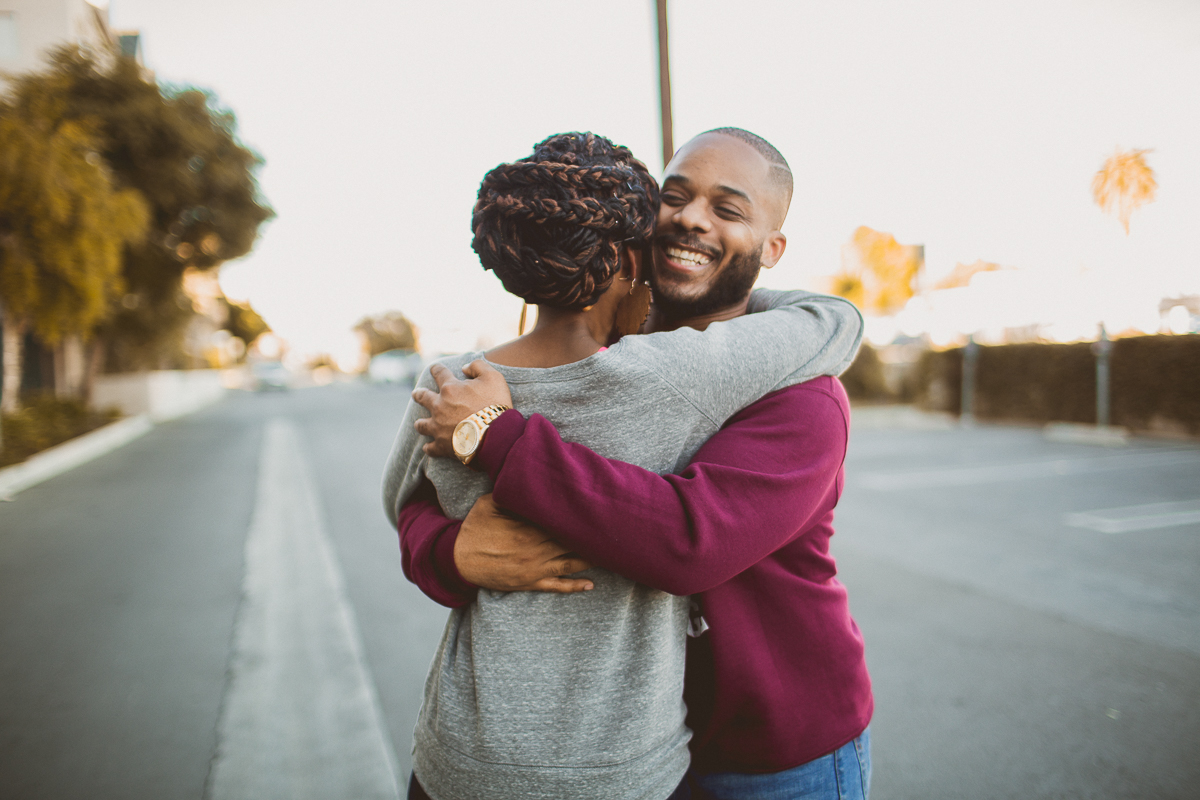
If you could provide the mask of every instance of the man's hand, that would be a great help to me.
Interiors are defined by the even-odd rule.
[[[432,457],[453,457],[452,438],[453,432],[458,423],[475,413],[491,405],[512,406],[511,394],[504,377],[484,360],[478,359],[462,368],[468,380],[460,381],[444,366],[437,364],[431,365],[431,374],[438,386],[438,393],[423,388],[413,391],[413,400],[430,411],[431,417],[418,420],[414,425],[419,434],[430,437],[434,440],[423,446],[423,451]]]
[[[497,508],[490,493],[479,497],[462,524],[454,548],[455,565],[464,579],[482,588],[500,591],[535,591],[569,593],[591,590],[594,586],[591,580],[565,577],[589,568],[590,564],[564,548],[538,528],[515,519]]]

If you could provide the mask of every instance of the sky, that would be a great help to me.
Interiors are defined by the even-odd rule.
[[[774,288],[819,288],[839,267],[839,251],[860,224],[891,233],[903,244],[925,244],[927,283],[979,258],[1017,268],[949,302],[912,308],[903,320],[871,323],[878,339],[903,326],[954,331],[1043,323],[1064,339],[1093,336],[1101,319],[1113,329],[1156,324],[1159,299],[1200,290],[1200,9],[1194,0],[916,0],[910,3],[672,0],[670,18],[675,144],[709,128],[734,124],[762,135],[784,152],[796,176],[786,255],[758,284]],[[466,350],[515,336],[521,303],[481,268],[470,246],[469,218],[479,181],[490,167],[527,155],[535,141],[564,130],[592,130],[628,146],[656,172],[661,171],[653,0],[613,0],[595,5],[536,0],[464,0],[452,3],[283,0],[110,0],[112,26],[142,31],[145,61],[161,81],[208,88],[238,116],[241,140],[262,154],[261,189],[277,212],[250,256],[222,267],[221,282],[230,298],[249,300],[297,353],[353,351],[352,324],[365,315],[398,309],[417,322],[429,352]],[[1147,148],[1159,185],[1158,200],[1134,213],[1130,236],[1091,201],[1091,178],[1115,148]]]

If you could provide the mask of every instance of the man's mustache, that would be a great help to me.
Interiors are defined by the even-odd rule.
[[[715,261],[719,260],[721,252],[701,242],[697,235],[659,234],[654,237],[654,244],[659,247],[673,246],[696,251],[705,254]]]

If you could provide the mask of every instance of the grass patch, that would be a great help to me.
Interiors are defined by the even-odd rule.
[[[90,410],[80,401],[59,399],[52,396],[39,396],[28,399],[20,411],[0,416],[0,434],[2,441],[0,448],[0,467],[16,464],[41,451],[103,426],[117,419],[120,415],[116,411],[98,412]]]

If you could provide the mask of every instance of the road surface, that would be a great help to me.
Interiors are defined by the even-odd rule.
[[[357,384],[275,394],[237,394],[210,410],[160,426],[133,444],[0,503],[0,796],[19,798],[403,797],[421,684],[447,614],[403,580],[396,543],[379,507],[379,474],[408,396],[402,390]],[[1028,428],[881,429],[866,425],[855,431],[834,549],[866,640],[876,692],[873,798],[1200,798],[1200,446],[1142,441],[1122,450],[1052,443]]]

